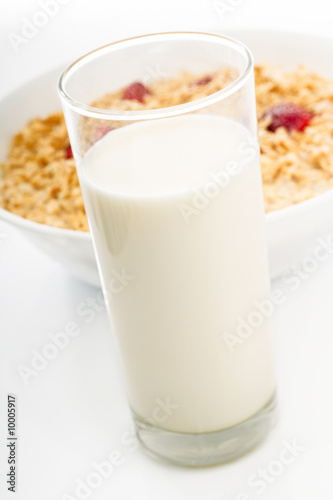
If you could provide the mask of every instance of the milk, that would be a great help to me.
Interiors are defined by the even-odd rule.
[[[87,153],[80,168],[81,182],[104,288],[109,290],[115,273],[129,276],[109,297],[108,308],[122,363],[131,407],[138,416],[150,423],[167,430],[186,433],[200,433],[218,431],[241,423],[262,409],[273,394],[275,385],[272,365],[270,321],[266,319],[231,352],[223,338],[225,332],[236,335],[239,318],[245,319],[255,308],[253,301],[261,301],[268,297],[269,287],[264,231],[264,215],[258,154],[246,128],[234,121],[214,115],[194,114],[186,116],[136,123],[110,132]]]

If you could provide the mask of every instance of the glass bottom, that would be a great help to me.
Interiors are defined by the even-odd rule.
[[[249,452],[265,439],[276,420],[276,392],[262,409],[250,418],[235,426],[220,431],[200,434],[188,434],[169,431],[153,426],[142,419],[134,411],[133,414],[138,438],[148,453],[154,457],[177,465],[197,467],[218,464],[233,460]]]

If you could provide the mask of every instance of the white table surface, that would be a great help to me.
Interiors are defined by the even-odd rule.
[[[93,322],[87,323],[75,311],[80,304],[97,295],[97,290],[71,278],[57,265],[29,244],[17,230],[0,221],[0,498],[20,500],[73,500],[78,479],[84,481],[95,470],[93,463],[107,460],[110,453],[119,451],[121,464],[115,466],[112,475],[84,498],[99,499],[189,500],[310,499],[331,500],[333,496],[332,458],[333,452],[333,396],[331,388],[333,377],[333,258],[321,263],[314,273],[301,281],[298,290],[292,291],[284,282],[273,282],[273,288],[282,288],[287,298],[275,311],[275,340],[280,412],[277,426],[263,445],[248,456],[225,466],[195,470],[166,466],[148,458],[130,437],[132,426],[105,310],[97,311]],[[224,27],[271,27],[330,33],[333,15],[332,2],[243,0],[222,20],[210,2],[202,0],[134,1],[70,0],[30,41],[15,52],[8,41],[8,32],[19,33],[26,16],[29,20],[41,8],[38,1],[0,1],[0,58],[1,63],[0,96],[33,76],[109,41],[146,32],[176,30],[220,31]],[[18,408],[18,488],[15,494],[7,492],[4,476],[7,472],[5,439],[7,393],[16,393]],[[20,365],[31,366],[33,348],[39,351],[49,342],[49,334],[62,331],[68,322],[76,322],[81,332],[40,371],[29,377],[26,386],[17,372]],[[281,464],[279,457],[293,442],[299,448],[294,457],[289,453],[289,463]],[[251,486],[264,470],[270,471],[266,480]]]

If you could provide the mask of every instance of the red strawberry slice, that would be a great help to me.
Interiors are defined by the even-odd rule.
[[[134,82],[126,88],[123,94],[122,99],[125,100],[125,99],[132,100],[136,100],[142,103],[144,101],[144,97],[152,93],[140,82]]]
[[[194,82],[195,85],[200,86],[205,85],[211,82],[213,78],[211,75],[208,75],[199,79]]]
[[[69,159],[73,158],[73,154],[72,150],[71,145],[69,145],[66,151],[65,157],[67,158],[65,159]]]
[[[109,132],[113,130],[114,129],[110,126],[106,124],[102,124],[97,127],[95,138],[95,142],[99,141],[101,139]]]
[[[289,132],[293,130],[299,131],[303,131],[309,124],[314,116],[313,113],[296,104],[292,103],[282,103],[274,106],[269,109],[264,113],[263,117],[270,117],[271,119],[270,125],[268,127],[269,131],[275,132],[277,128],[281,127],[285,127]]]

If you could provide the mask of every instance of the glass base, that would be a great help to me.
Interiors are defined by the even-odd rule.
[[[133,412],[138,438],[148,453],[154,457],[177,465],[197,467],[218,464],[233,460],[249,452],[265,439],[276,420],[276,394],[275,392],[264,408],[247,420],[235,426],[220,431],[200,434],[194,434],[178,433],[161,429],[146,422]]]

